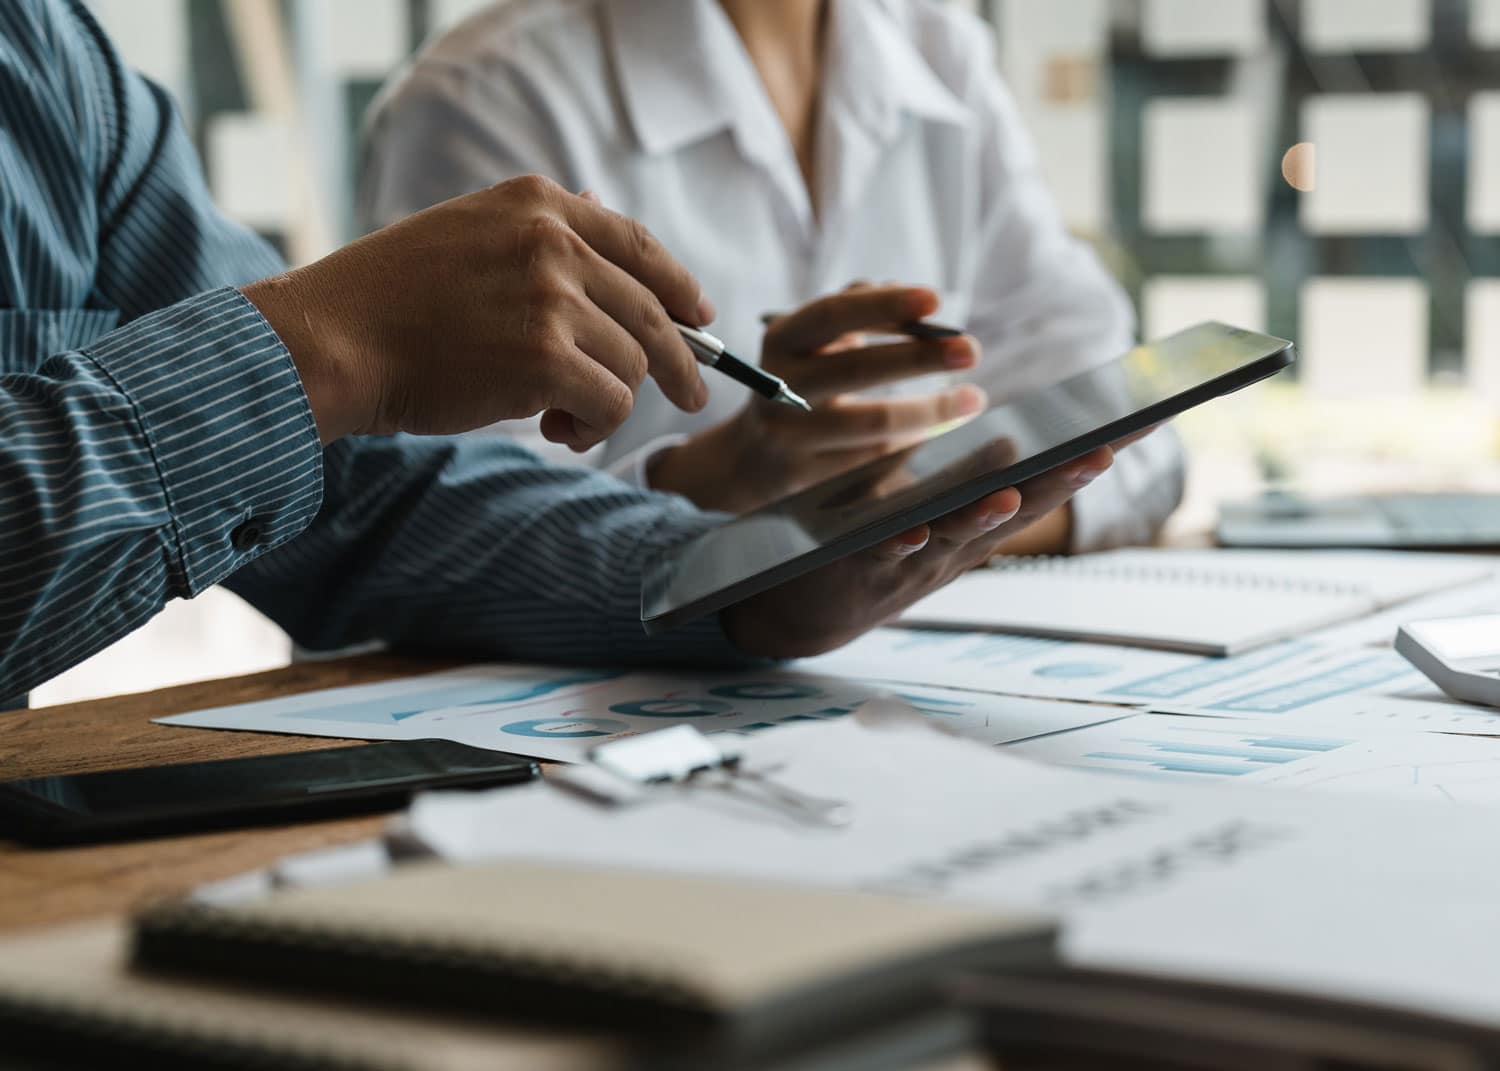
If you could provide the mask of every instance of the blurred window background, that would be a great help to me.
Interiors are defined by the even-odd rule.
[[[995,28],[1000,65],[1036,139],[1046,173],[1069,226],[1097,249],[1135,301],[1144,335],[1163,334],[1201,319],[1222,319],[1297,340],[1302,360],[1296,378],[1257,389],[1181,422],[1192,456],[1188,501],[1173,525],[1177,533],[1206,529],[1218,502],[1282,483],[1317,492],[1375,489],[1500,488],[1500,110],[1500,0],[969,0]],[[360,118],[382,83],[428,35],[453,25],[486,0],[87,0],[129,61],[174,92],[202,153],[214,194],[225,211],[270,238],[294,263],[307,261],[353,236],[353,196]],[[279,665],[290,656],[286,637],[226,592],[172,607],[146,630],[37,691],[36,703],[58,702]]]

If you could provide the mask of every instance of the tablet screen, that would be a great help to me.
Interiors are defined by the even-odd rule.
[[[991,408],[961,427],[855,469],[731,521],[666,554],[647,569],[642,590],[642,619],[653,631],[716,610],[798,574],[940,516],[989,493],[1025,479],[1212,398],[1268,376],[1291,362],[1291,345],[1287,341],[1219,324],[1202,324],[1165,339],[1139,346],[1118,360]]]

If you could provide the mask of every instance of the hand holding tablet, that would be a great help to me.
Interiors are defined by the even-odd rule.
[[[1114,457],[1110,447],[1102,447],[1020,485],[990,493],[976,502],[888,540],[817,569],[798,580],[782,584],[722,611],[725,632],[742,650],[769,657],[802,657],[834,649],[899,614],[914,602],[987,560],[1003,542],[1055,509],[1108,469]]]
[[[1220,324],[1202,324],[1163,340],[1138,347],[1119,360],[989,410],[959,429],[863,465],[732,521],[666,553],[646,568],[642,591],[642,619],[648,631],[659,631],[730,606],[724,626],[744,650],[761,655],[801,655],[832,647],[879,622],[986,557],[999,543],[1066,500],[1106,468],[1112,456],[1107,446],[1132,439],[1188,408],[1249,385],[1293,363],[1291,342]],[[981,532],[982,521],[1008,511],[1019,511]],[[917,547],[897,562],[901,542]],[[920,543],[930,525],[930,543]]]

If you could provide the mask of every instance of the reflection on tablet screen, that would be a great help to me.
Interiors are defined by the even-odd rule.
[[[750,583],[801,561],[805,569],[887,537],[1007,486],[1195,404],[1273,373],[1291,362],[1289,342],[1220,324],[1203,324],[1161,341],[1140,346],[1118,360],[995,406],[957,429],[862,466],[726,524],[669,553],[649,568],[643,586],[642,615],[647,621],[704,603],[711,610],[770,584]]]

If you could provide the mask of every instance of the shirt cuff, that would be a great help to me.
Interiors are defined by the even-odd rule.
[[[302,531],[316,515],[322,499],[321,447],[310,407],[290,354],[260,312],[237,290],[226,288],[203,294],[133,321],[82,351],[127,398],[143,431],[173,522],[178,569],[187,591],[194,596]]]
[[[630,571],[629,589],[618,592],[618,605],[635,607],[635,614],[620,613],[607,615],[612,630],[606,641],[611,652],[632,662],[648,660],[695,666],[708,665],[741,668],[772,664],[772,660],[746,654],[730,641],[723,628],[720,614],[713,613],[654,636],[647,634],[639,616],[642,598],[642,579],[650,562],[732,519],[729,514],[700,512],[683,499],[665,499],[669,504],[661,519],[641,542],[639,567]]]
[[[686,442],[690,436],[678,433],[658,437],[609,464],[605,471],[623,482],[642,489],[651,489],[649,474],[651,464],[660,453]]]

